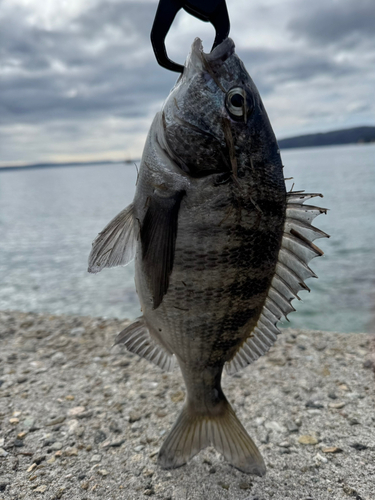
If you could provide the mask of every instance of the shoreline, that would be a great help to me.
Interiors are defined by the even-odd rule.
[[[178,370],[168,374],[119,347],[111,349],[115,336],[129,321],[122,320],[6,311],[0,313],[0,499],[10,498],[81,499],[138,499],[148,496],[165,500],[225,500],[308,500],[343,499],[372,500],[375,496],[374,334],[351,334],[285,329],[269,353],[233,377],[223,376],[223,389],[241,421],[260,449],[267,466],[267,475],[263,478],[246,475],[235,469],[211,448],[202,451],[184,467],[169,471],[161,470],[156,463],[156,454],[179,413],[184,397],[184,385]]]

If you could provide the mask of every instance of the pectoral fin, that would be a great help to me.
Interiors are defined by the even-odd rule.
[[[178,215],[181,201],[186,191],[180,191],[169,197],[163,197],[155,194],[149,200],[148,208],[141,228],[142,256],[145,273],[153,299],[153,306],[155,310],[161,303],[169,285],[169,279],[173,268],[176,237],[177,237]]]
[[[88,271],[91,273],[97,273],[106,267],[110,267],[123,266],[127,264],[134,258],[136,238],[135,229],[136,225],[134,221],[133,206],[131,203],[127,208],[120,212],[98,235],[93,244],[88,263]]]

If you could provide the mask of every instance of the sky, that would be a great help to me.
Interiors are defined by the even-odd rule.
[[[110,159],[115,160],[139,158],[153,117],[166,98],[178,75],[159,67],[155,60],[149,37],[158,2],[152,0],[0,0],[0,166],[44,162],[85,161]],[[235,42],[237,52],[258,87],[275,132],[278,138],[363,125],[375,125],[375,0],[249,0],[226,0],[231,22],[231,36]],[[181,11],[176,18],[166,40],[168,55],[177,62],[183,63],[196,36],[201,37],[206,53],[210,50],[214,37],[214,28]]]

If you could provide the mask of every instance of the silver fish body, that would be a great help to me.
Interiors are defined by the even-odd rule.
[[[96,273],[104,267],[125,264],[135,256],[136,286],[144,315],[117,336],[117,343],[123,343],[130,350],[166,369],[171,369],[176,358],[188,389],[184,408],[159,453],[159,463],[166,468],[178,467],[208,445],[212,445],[240,470],[260,475],[265,473],[264,461],[225,397],[220,382],[224,366],[232,373],[252,362],[269,349],[279,332],[276,323],[293,309],[291,302],[299,290],[305,288],[304,279],[315,275],[307,265],[308,260],[323,253],[310,241],[325,234],[311,226],[311,219],[326,210],[304,205],[303,201],[313,196],[301,193],[286,193],[281,159],[277,143],[257,89],[234,50],[234,42],[228,38],[210,54],[205,54],[198,38],[193,44],[185,69],[151,126],[142,158],[134,202],[110,223],[94,242],[89,261],[89,270]]]

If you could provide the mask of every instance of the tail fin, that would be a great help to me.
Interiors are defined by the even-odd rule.
[[[225,400],[223,404],[223,408],[219,415],[203,414],[197,414],[186,404],[162,446],[158,456],[158,461],[161,467],[168,469],[176,468],[183,465],[201,450],[211,445],[219,452],[234,466],[243,472],[263,476],[266,472],[266,467],[263,459],[258,449],[238,419],[229,403]]]

